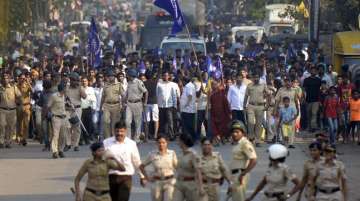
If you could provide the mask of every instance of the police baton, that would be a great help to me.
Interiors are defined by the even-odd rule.
[[[71,102],[69,97],[66,97],[66,101],[68,102],[71,107],[71,108],[74,112],[79,121],[80,125],[84,130],[86,134],[87,137],[91,137],[90,136],[81,119],[80,116],[76,111],[76,109],[73,103]]]

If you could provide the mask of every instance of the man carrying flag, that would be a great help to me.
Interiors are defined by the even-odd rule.
[[[99,35],[96,26],[94,18],[92,18],[91,21],[91,23],[88,35],[88,51],[89,59],[88,57],[89,66],[91,67],[98,68],[101,64],[101,56],[100,58],[101,52],[101,45]]]

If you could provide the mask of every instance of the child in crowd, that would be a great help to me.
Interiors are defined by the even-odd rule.
[[[356,91],[353,91],[352,97],[349,102],[350,120],[350,130],[352,134],[353,140],[354,142],[355,140],[356,135],[358,139],[358,145],[360,145],[360,105],[360,101],[359,96],[360,98],[360,93],[358,90],[354,90]],[[356,134],[355,132],[356,129]]]
[[[294,144],[295,134],[295,120],[297,117],[297,112],[295,107],[294,106],[290,106],[290,98],[288,97],[284,97],[282,101],[283,101],[284,107],[280,108],[279,115],[279,124],[278,128],[281,128],[282,133],[284,138],[285,144],[288,144],[288,147],[293,149],[294,148],[295,148]]]
[[[339,98],[336,93],[336,89],[333,85],[329,90],[329,94],[325,99],[323,103],[324,114],[324,118],[327,120],[329,137],[329,141],[332,146],[335,146],[338,127],[338,116],[340,109],[340,102]]]

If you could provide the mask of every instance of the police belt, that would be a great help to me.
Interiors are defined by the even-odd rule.
[[[237,174],[237,173],[245,171],[245,169],[232,169],[231,172],[231,174]]]
[[[278,198],[285,195],[285,193],[283,192],[277,192],[269,193],[271,192],[266,192],[264,193],[266,197],[271,198]]]
[[[221,178],[217,179],[213,178],[204,178],[203,181],[203,183],[219,183],[219,185],[222,181],[222,179]]]
[[[75,105],[74,108],[81,108],[81,105]]]
[[[137,103],[142,101],[142,99],[138,99],[136,100],[129,100],[126,102],[133,103]]]
[[[256,103],[253,102],[249,103],[250,105],[257,106],[264,106],[266,104],[264,103]]]
[[[99,191],[94,190],[89,188],[86,188],[85,190],[90,192],[96,195],[97,196],[101,196],[109,193],[109,190]]]
[[[56,117],[62,119],[66,118],[66,115],[53,115],[53,117]]]
[[[182,181],[194,181],[195,179],[195,177],[193,176],[185,176],[181,177],[181,175],[178,179]]]
[[[333,188],[317,188],[318,191],[322,193],[329,194],[330,194],[340,191],[340,188],[339,187],[335,187]]]
[[[119,101],[115,101],[113,102],[104,102],[107,104],[111,104],[112,105],[121,103]]]
[[[0,109],[9,111],[17,109],[15,108],[10,108],[0,107]]]
[[[167,176],[163,176],[165,177],[157,176],[153,176],[153,179],[156,180],[168,180],[174,178],[174,175],[171,175]]]

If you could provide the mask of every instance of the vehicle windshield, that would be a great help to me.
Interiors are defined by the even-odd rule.
[[[180,49],[183,51],[188,50],[192,50],[192,46],[191,46],[190,42],[173,42],[169,43],[163,43],[162,48],[162,50],[163,54],[168,55],[175,55],[175,51],[178,49]],[[198,52],[205,52],[205,44],[201,43],[193,43],[194,47],[197,53]]]
[[[259,35],[259,31],[257,30],[240,30],[236,32],[236,36],[238,37],[243,36],[246,41],[248,38],[252,36],[256,39],[257,39]]]
[[[273,26],[271,27],[270,28],[270,36],[281,34],[292,34],[296,31],[292,28],[294,27],[286,26]]]

